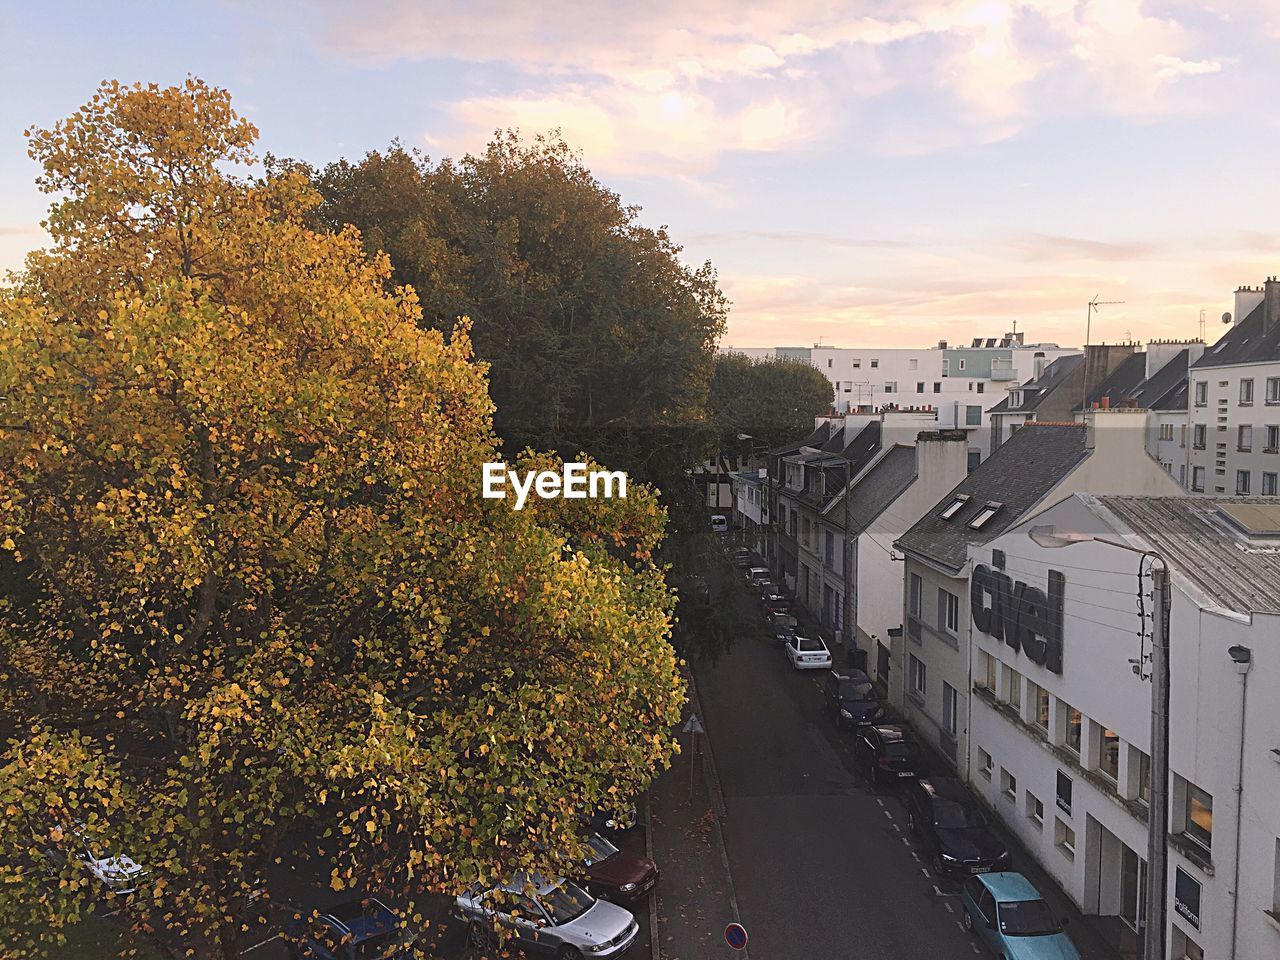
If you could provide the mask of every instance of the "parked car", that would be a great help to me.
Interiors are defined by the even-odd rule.
[[[349,901],[303,922],[303,930],[289,946],[294,960],[399,960],[412,954],[415,938],[397,914],[376,898]]]
[[[711,515],[710,521],[712,530],[717,533],[728,533],[729,525],[727,518],[723,515]]]
[[[844,729],[870,723],[880,718],[882,711],[880,700],[872,683],[864,672],[856,670],[832,670],[825,680],[823,687],[824,700],[838,728]]]
[[[135,892],[137,888],[148,876],[148,871],[129,856],[109,849],[90,831],[82,824],[77,824],[64,836],[63,841],[46,850],[45,855],[52,867],[58,869],[64,867],[70,857],[87,869],[107,892],[120,896],[126,896]]]
[[[918,778],[908,784],[906,798],[910,830],[918,835],[931,857],[936,871],[943,876],[996,872],[1007,869],[1010,863],[1010,855],[1004,844],[992,831],[988,817],[959,780],[952,778]]]
[[[609,840],[599,834],[591,834],[586,840],[586,856],[583,863],[587,889],[596,896],[618,903],[632,903],[644,897],[655,885],[658,875],[657,866],[652,860],[621,850]]]
[[[830,668],[832,662],[830,652],[822,639],[793,635],[784,642],[784,649],[792,667],[798,670],[805,669],[821,669]]]
[[[611,840],[616,840],[624,833],[634,828],[639,822],[638,810],[635,801],[623,802],[616,808],[599,808],[594,811],[581,813],[578,820],[587,833],[598,833]]]
[[[797,619],[792,614],[773,611],[766,614],[766,628],[775,641],[780,644],[795,636],[798,625]]]
[[[478,946],[486,946],[492,941],[495,923],[514,935],[520,948],[530,955],[555,957],[559,960],[581,960],[585,957],[608,958],[621,956],[637,938],[639,927],[632,915],[620,906],[596,898],[573,883],[562,879],[550,881],[536,876],[527,876],[493,889],[474,889],[456,898],[456,910],[460,918],[468,922],[471,941]]]
[[[858,729],[854,744],[855,755],[865,766],[868,778],[874,783],[903,780],[920,776],[923,772],[923,755],[917,745],[907,737],[904,728],[898,725],[874,723]]]
[[[744,571],[751,567],[763,566],[763,560],[756,551],[746,548],[737,548],[732,552],[731,557],[734,566]]]
[[[1014,872],[999,872],[968,878],[962,886],[963,928],[976,935],[994,953],[1005,960],[1079,960],[1079,954],[1063,930],[1066,921],[1058,918],[1031,883],[1021,874]]]
[[[771,574],[768,568],[763,566],[754,566],[747,568],[744,576],[747,583],[753,586],[759,583],[765,582],[771,580]]]

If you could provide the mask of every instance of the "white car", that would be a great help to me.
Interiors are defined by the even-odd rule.
[[[750,567],[746,572],[746,579],[747,583],[754,586],[771,580],[771,571],[766,567]]]
[[[475,946],[488,947],[495,922],[515,936],[520,947],[530,954],[544,954],[565,960],[620,957],[638,937],[639,927],[633,916],[623,908],[592,896],[573,883],[563,879],[549,881],[537,876],[525,876],[491,890],[472,890],[456,897],[456,910],[460,917],[469,922],[471,940]]]
[[[800,636],[791,636],[785,641],[784,648],[788,658],[795,669],[829,669],[832,665],[832,657],[824,641],[819,638],[811,638]]]
[[[77,826],[65,837],[65,843],[47,851],[46,855],[55,866],[62,867],[66,862],[68,854],[86,867],[95,878],[109,891],[120,896],[132,894],[147,876],[147,871],[129,856],[109,851],[82,827]]]

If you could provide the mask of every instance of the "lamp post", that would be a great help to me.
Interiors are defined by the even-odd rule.
[[[1038,545],[1047,548],[1059,548],[1090,541],[1102,543],[1139,555],[1139,596],[1144,562],[1150,559],[1153,563],[1152,571],[1154,610],[1151,653],[1151,777],[1148,819],[1148,860],[1144,960],[1165,960],[1167,888],[1167,863],[1169,784],[1169,715],[1170,679],[1169,634],[1171,599],[1168,564],[1159,553],[1134,547],[1122,542],[1091,534],[1062,529],[1052,525],[1033,526],[1028,535]]]

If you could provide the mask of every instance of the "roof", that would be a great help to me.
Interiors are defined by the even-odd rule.
[[[956,802],[969,804],[973,802],[972,795],[962,781],[954,777],[928,777],[918,781],[921,787],[932,797],[939,800]]]
[[[1206,498],[1105,496],[1093,498],[1133,533],[1139,535],[1168,560],[1175,575],[1185,578],[1224,608],[1246,614],[1255,613],[1280,614],[1280,501],[1274,498],[1231,498],[1221,501]],[[1251,529],[1258,532],[1251,537],[1245,531]]]
[[[849,489],[838,494],[823,511],[824,518],[840,527],[844,526],[846,519],[844,504],[845,497],[850,496],[847,519],[849,533],[860,534],[907,489],[916,478],[916,450],[910,446],[896,445],[851,485]]]
[[[1135,353],[1125,358],[1088,398],[1089,404],[1101,403],[1105,397],[1114,408],[1130,402],[1137,407],[1148,409],[1169,408],[1156,406],[1180,392],[1185,399],[1189,351],[1184,349],[1168,361],[1149,378],[1146,377],[1147,353]]]
[[[1045,423],[1032,422],[1023,426],[896,541],[896,546],[957,572],[966,564],[969,546],[988,542],[1018,521],[1032,507],[1041,502],[1087,455],[1085,424]],[[1000,508],[979,530],[968,525],[990,503],[1000,503]],[[947,520],[939,514],[961,496],[968,498]]]
[[[1214,346],[1207,349],[1203,355],[1193,366],[1197,369],[1241,363],[1280,361],[1280,323],[1276,323],[1266,334],[1262,332],[1265,316],[1265,302],[1259,304],[1242,320],[1220,338]]]
[[[1043,899],[1041,895],[1025,876],[1016,872],[1005,871],[978,875],[978,879],[992,894],[995,900],[1000,903]]]
[[[1071,373],[1083,360],[1083,354],[1072,354],[1056,358],[1046,366],[1039,377],[1030,379],[1010,391],[1010,394],[987,412],[1006,412],[1029,411],[1036,409]],[[1011,403],[1012,393],[1018,390],[1024,391],[1023,403],[1015,407]]]

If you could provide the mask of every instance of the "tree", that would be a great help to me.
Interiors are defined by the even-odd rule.
[[[831,384],[820,371],[804,361],[780,358],[756,360],[741,354],[730,353],[717,355],[709,402],[721,451],[742,450],[745,444],[777,446],[801,439],[813,431],[814,417],[830,411],[834,396]],[[751,437],[746,441],[739,438],[744,435]]]
[[[310,224],[319,198],[296,171],[247,176],[256,130],[233,112],[228,94],[190,78],[182,87],[104,85],[73,117],[29,137],[44,189],[59,194],[47,223],[53,241],[0,296],[0,730],[0,956],[46,952],[98,894],[74,852],[84,837],[147,867],[146,881],[119,906],[170,955],[233,958],[255,894],[293,830],[315,834],[330,861],[332,888],[398,886],[407,896],[449,892],[530,869],[561,870],[579,850],[575,814],[641,789],[670,756],[683,693],[668,638],[673,601],[653,560],[665,519],[653,493],[633,485],[626,500],[541,501],[521,511],[480,497],[481,464],[499,459],[484,364],[475,359],[466,321],[444,334],[426,327],[416,295],[392,283],[386,256],[366,254],[356,230],[318,231]],[[555,464],[550,454],[524,453],[521,467]]]

